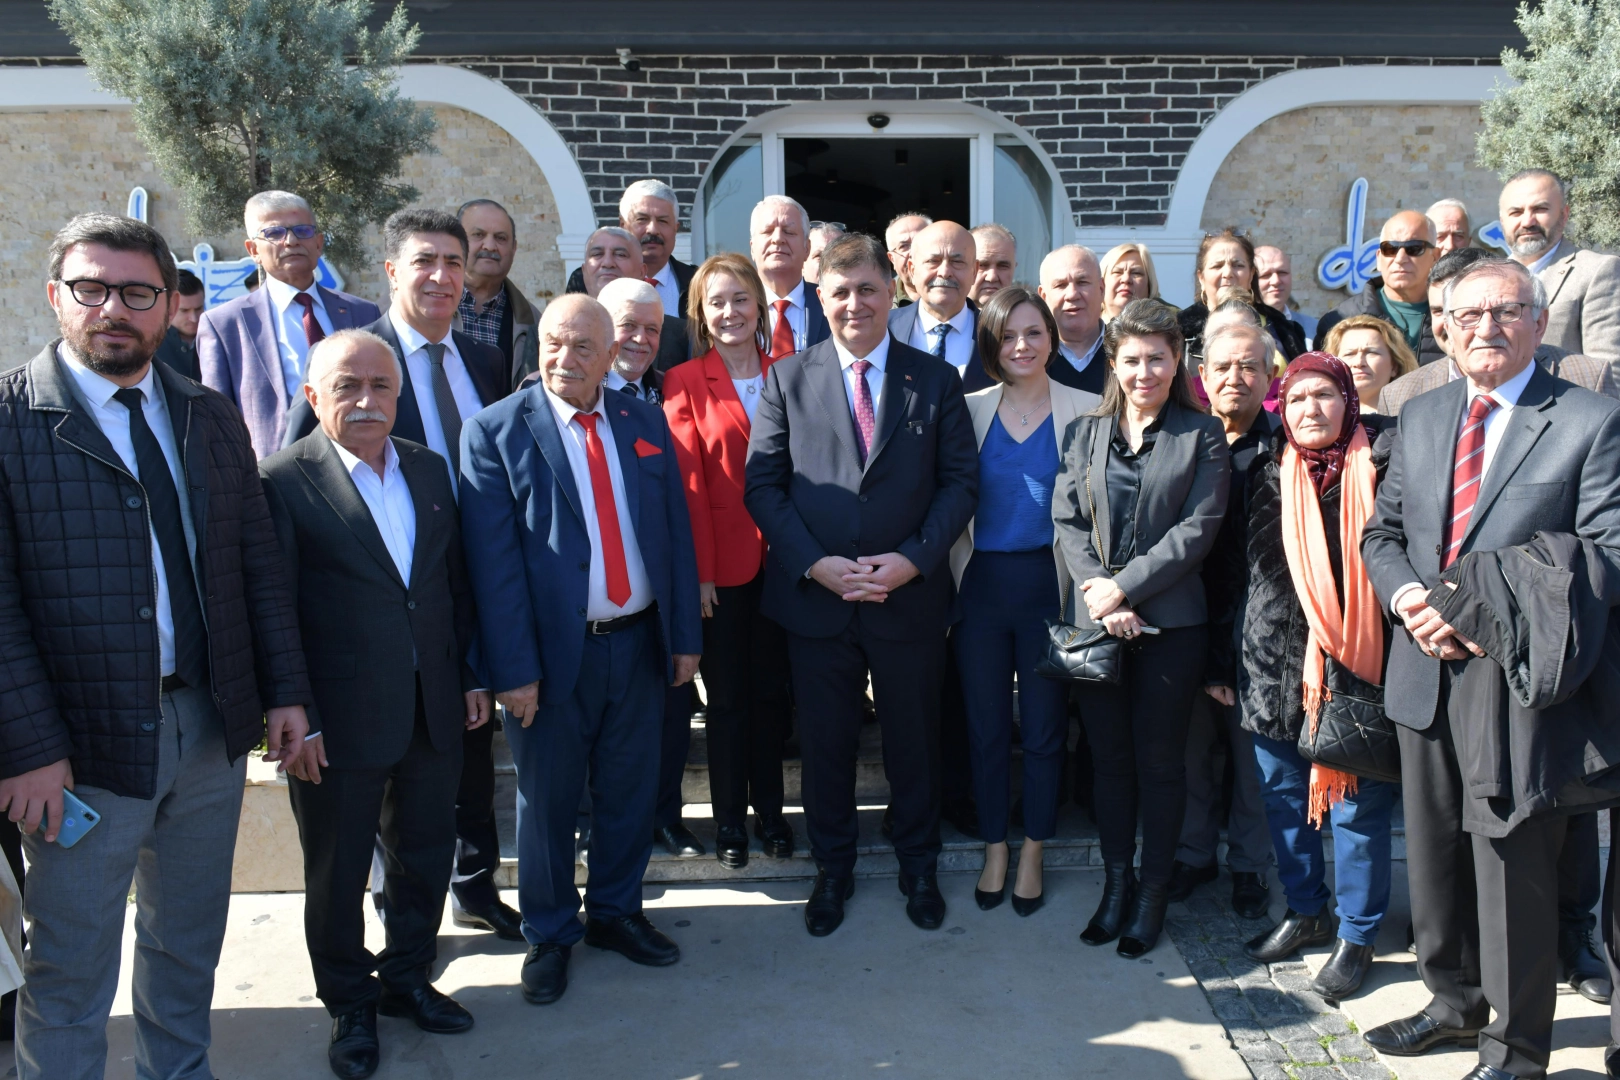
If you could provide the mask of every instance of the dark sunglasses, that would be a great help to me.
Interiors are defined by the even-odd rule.
[[[316,226],[309,224],[298,224],[293,226],[282,226],[278,225],[266,226],[259,231],[258,236],[272,242],[281,242],[290,234],[300,240],[308,240],[314,237],[317,231]]]
[[[1400,252],[1405,252],[1414,258],[1420,257],[1429,250],[1437,246],[1425,240],[1416,239],[1401,241],[1384,241],[1379,244],[1378,252],[1386,258],[1394,258]]]
[[[124,307],[134,311],[146,311],[154,307],[159,297],[169,289],[140,283],[128,283],[121,285],[113,285],[93,279],[74,279],[61,282],[80,305],[92,308],[104,307],[113,292],[117,292]]]

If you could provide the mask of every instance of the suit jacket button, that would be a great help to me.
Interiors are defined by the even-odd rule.
[[[869,498],[867,495],[863,494],[859,496],[859,500],[862,504],[868,502]]]
[[[151,722],[144,722],[140,724],[140,729],[144,732],[149,732],[155,730],[155,725]]]
[[[579,616],[583,617],[587,614],[587,609],[583,607],[577,609]]]
[[[588,572],[590,563],[587,561],[583,561],[578,564],[579,570],[583,571]]]
[[[1443,551],[1442,545],[1438,544],[1435,547],[1435,554],[1438,556],[1442,555]]]
[[[148,606],[143,606],[138,609],[137,615],[144,620],[150,620],[153,616],[153,609]]]
[[[417,606],[416,601],[412,600],[407,602],[407,606],[408,610],[415,610]]]
[[[131,495],[126,498],[125,503],[128,508],[133,509],[139,509],[142,505],[142,499],[136,495]]]

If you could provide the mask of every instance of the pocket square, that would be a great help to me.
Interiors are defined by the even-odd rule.
[[[663,454],[661,448],[639,437],[634,444],[635,451],[639,457],[645,457],[659,455]]]

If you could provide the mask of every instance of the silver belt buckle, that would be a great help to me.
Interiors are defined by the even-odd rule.
[[[587,629],[589,634],[597,636],[601,636],[607,633],[605,630],[599,629],[602,625],[611,620],[589,620],[587,623]]]

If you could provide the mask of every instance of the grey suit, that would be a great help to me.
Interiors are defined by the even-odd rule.
[[[1544,340],[1568,352],[1584,354],[1620,367],[1620,258],[1580,248],[1566,238],[1560,242],[1555,258],[1538,275],[1547,293],[1549,302],[1549,321]]]
[[[1557,977],[1557,869],[1568,819],[1553,815],[1531,817],[1503,838],[1465,837],[1461,818],[1464,793],[1454,731],[1493,719],[1460,712],[1449,690],[1462,667],[1489,660],[1441,661],[1422,654],[1408,633],[1396,629],[1386,673],[1386,711],[1399,726],[1410,884],[1420,974],[1435,998],[1425,1010],[1443,1025],[1480,1027],[1480,1062],[1524,1077],[1542,1076],[1549,1056]],[[1572,533],[1593,541],[1609,574],[1620,570],[1620,403],[1554,378],[1538,365],[1519,398],[1482,482],[1461,550],[1487,551],[1525,543],[1539,530]],[[1437,585],[1450,503],[1454,458],[1470,389],[1463,379],[1407,402],[1401,413],[1392,460],[1363,540],[1363,555],[1376,592],[1387,606],[1406,584]]]
[[[1535,352],[1535,361],[1555,377],[1612,398],[1620,398],[1620,375],[1614,366],[1588,356],[1569,353],[1559,347],[1544,342]],[[1414,397],[1444,385],[1453,378],[1454,363],[1448,359],[1426,365],[1396,379],[1385,386],[1379,397],[1376,410],[1380,415],[1398,416],[1403,406]]]

